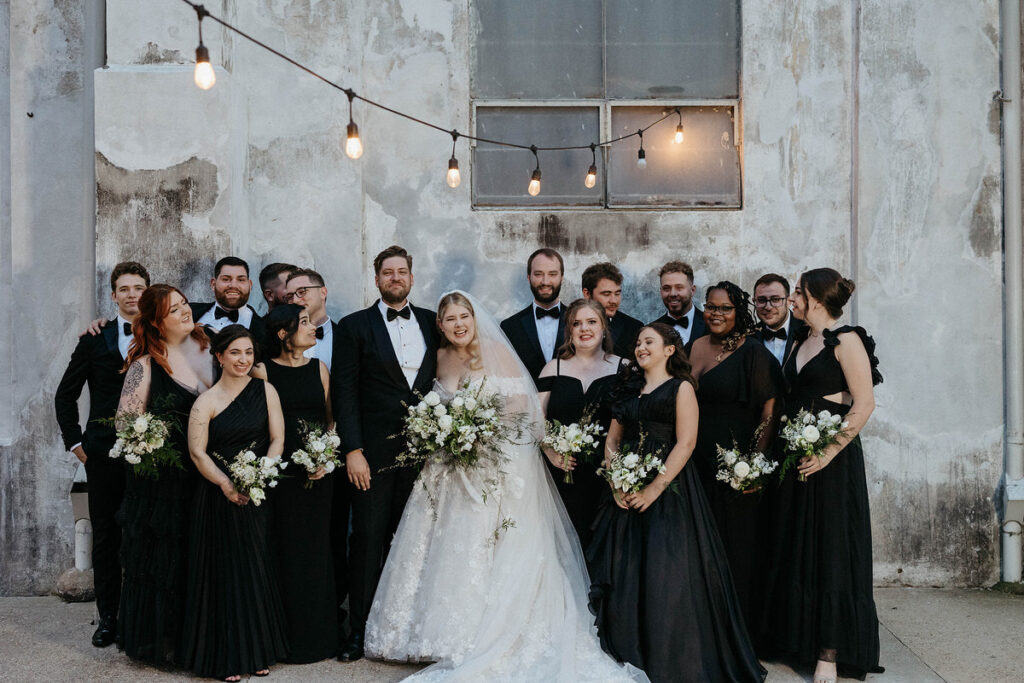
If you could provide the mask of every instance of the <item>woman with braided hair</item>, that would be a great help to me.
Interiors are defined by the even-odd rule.
[[[707,290],[703,315],[709,334],[694,341],[690,355],[694,376],[698,379],[697,400],[701,415],[693,457],[724,546],[745,620],[752,626],[757,613],[760,590],[758,565],[763,561],[762,540],[768,531],[761,491],[740,492],[716,478],[718,467],[718,447],[729,449],[736,448],[743,453],[758,451],[766,454],[769,443],[776,430],[782,386],[781,370],[771,354],[753,334],[756,329],[748,294],[732,282],[722,281]]]

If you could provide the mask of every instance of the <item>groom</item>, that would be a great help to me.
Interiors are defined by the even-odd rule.
[[[406,406],[416,403],[414,391],[422,395],[430,391],[436,373],[437,333],[435,312],[410,305],[408,298],[413,283],[412,256],[399,246],[390,246],[374,258],[375,280],[381,298],[368,308],[348,315],[339,322],[332,376],[332,395],[337,429],[346,457],[346,472],[352,487],[352,535],[349,542],[349,601],[351,634],[339,653],[340,661],[354,661],[362,658],[365,625],[390,544],[418,473],[408,468],[391,468],[404,443],[400,438],[388,438],[401,432]]]

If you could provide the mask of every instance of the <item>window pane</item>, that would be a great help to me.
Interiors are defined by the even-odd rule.
[[[609,154],[608,187],[609,206],[652,205],[735,208],[740,206],[740,172],[739,151],[735,144],[732,107],[683,107],[682,112],[684,131],[684,142],[676,145],[673,140],[678,117],[672,116],[647,131],[643,138],[647,164],[645,169],[639,169],[637,162],[639,140],[635,137],[612,146]],[[642,128],[663,114],[666,109],[653,107],[612,107],[612,136],[616,137]]]
[[[597,98],[603,97],[601,0],[565,0],[542,2],[511,0],[479,0],[474,3],[477,22],[475,48],[476,67],[473,82],[474,98],[501,98],[564,99]]]
[[[607,3],[607,98],[734,98],[738,96],[739,21],[738,0],[626,0]]]
[[[473,170],[474,205],[479,206],[548,206],[552,205],[601,206],[603,169],[598,155],[599,180],[594,188],[586,189],[584,180],[592,158],[590,150],[538,152],[542,174],[540,194],[535,197],[528,195],[527,189],[536,163],[530,150],[510,148],[479,142],[474,149]],[[600,140],[598,107],[477,107],[476,112],[476,136],[539,146],[559,146],[588,144]]]

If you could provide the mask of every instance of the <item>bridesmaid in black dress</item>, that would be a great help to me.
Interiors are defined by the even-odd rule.
[[[287,661],[291,663],[310,663],[334,656],[338,646],[338,629],[333,562],[330,533],[334,473],[328,475],[323,469],[309,476],[298,464],[288,467],[289,477],[281,481],[270,497],[273,510],[271,521],[271,552],[275,558],[280,591],[285,611],[289,649]],[[266,318],[266,339],[262,353],[268,360],[255,368],[251,376],[267,380],[277,390],[282,406],[285,427],[284,458],[289,461],[292,453],[303,447],[302,423],[323,429],[333,427],[329,399],[329,374],[324,362],[304,357],[303,352],[316,344],[315,328],[303,306],[284,303],[274,308]],[[316,483],[306,489],[309,479]]]
[[[596,302],[580,299],[568,306],[565,322],[565,340],[554,359],[544,367],[537,381],[541,402],[548,420],[557,420],[564,425],[579,422],[586,413],[607,430],[611,420],[610,404],[607,400],[622,359],[612,353],[612,339],[602,307]],[[547,447],[543,447],[556,486],[583,547],[589,542],[591,526],[601,495],[607,491],[607,485],[596,472],[603,454],[603,439],[600,439],[590,462],[577,462],[574,457],[564,464],[563,458]],[[563,468],[573,472],[573,482],[566,483]]]
[[[767,651],[803,663],[817,660],[814,681],[834,682],[838,668],[846,675],[863,678],[866,673],[880,671],[877,615],[873,598],[870,517],[863,454],[858,434],[874,409],[873,385],[882,381],[874,354],[875,343],[862,328],[836,324],[855,284],[830,268],[805,272],[790,297],[794,315],[809,325],[798,338],[783,368],[789,387],[785,410],[790,417],[802,409],[843,415],[848,425],[844,438],[826,450],[824,458],[805,458],[783,479],[775,501],[775,533],[769,565],[772,570],[760,632]],[[797,481],[797,474],[806,475],[806,481]]]
[[[150,412],[171,422],[170,440],[180,456],[182,468],[162,467],[156,479],[137,477],[128,466],[126,491],[118,517],[122,530],[121,560],[123,577],[118,626],[118,643],[128,656],[158,665],[172,663],[180,644],[185,588],[189,511],[197,474],[188,456],[186,439],[187,417],[197,396],[213,383],[213,367],[206,350],[208,338],[193,322],[191,310],[182,292],[167,284],[153,284],[139,297],[139,315],[133,325],[134,340],[126,359],[127,372],[118,410],[119,415]]]
[[[188,588],[180,663],[198,675],[236,681],[244,674],[267,675],[270,666],[287,654],[284,617],[273,561],[267,548],[267,505],[258,506],[234,486],[227,473],[227,464],[209,454],[215,454],[229,462],[242,450],[250,449],[259,457],[280,458],[284,441],[284,422],[277,393],[266,381],[248,377],[256,355],[251,331],[235,323],[212,336],[212,349],[223,372],[216,384],[197,399],[190,414],[188,434],[191,457],[202,477],[197,485],[191,518]]]
[[[707,290],[703,315],[710,334],[695,340],[690,351],[690,359],[698,386],[696,394],[700,412],[699,426],[693,458],[724,546],[746,623],[753,627],[759,614],[758,604],[762,589],[764,536],[770,529],[761,491],[741,493],[715,478],[718,468],[717,445],[729,449],[735,445],[746,454],[755,449],[769,456],[768,446],[775,433],[782,380],[779,365],[764,345],[751,335],[755,329],[748,295],[734,283],[723,281]]]
[[[613,406],[613,419],[606,444],[607,456],[619,448],[635,448],[642,433],[646,435],[643,451],[659,453],[667,469],[636,495],[607,495],[596,517],[592,540],[586,552],[592,583],[591,599],[603,648],[614,657],[643,669],[653,682],[700,681],[762,681],[766,673],[756,658],[733,587],[726,557],[694,466],[687,466],[697,435],[698,409],[690,368],[678,332],[663,323],[655,323],[641,329],[636,345],[636,368],[614,393],[620,400]]]

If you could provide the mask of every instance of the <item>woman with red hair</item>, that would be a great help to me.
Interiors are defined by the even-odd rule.
[[[186,556],[189,503],[195,489],[196,471],[188,456],[186,419],[197,396],[213,384],[214,372],[207,349],[209,342],[202,330],[195,325],[186,297],[176,288],[166,284],[154,284],[139,299],[139,314],[133,324],[134,339],[125,362],[127,371],[118,411],[119,426],[130,416],[151,412],[171,423],[170,441],[181,456],[180,467],[161,466],[157,478],[139,477],[129,467],[126,491],[119,515],[122,532],[121,561],[124,572],[120,605],[118,644],[131,657],[163,666],[172,662],[178,649],[185,595]]]

